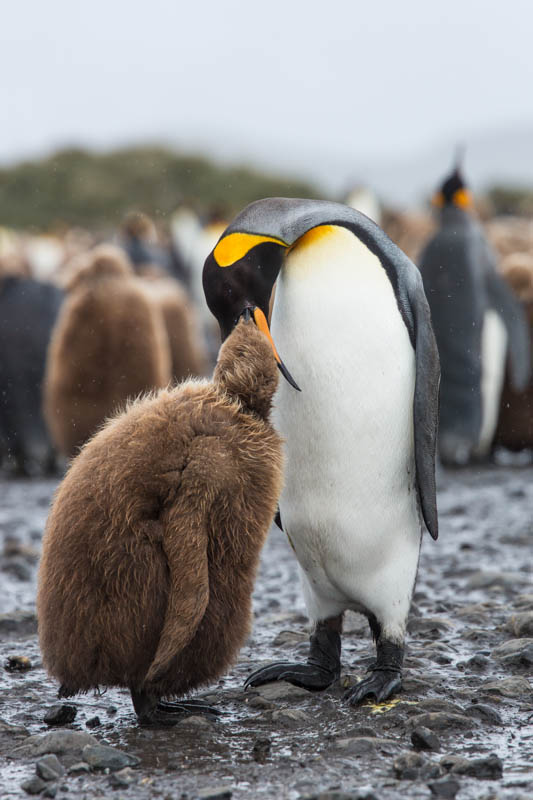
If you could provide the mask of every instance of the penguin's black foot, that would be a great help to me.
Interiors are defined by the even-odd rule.
[[[345,693],[344,698],[349,701],[350,705],[355,706],[359,704],[368,697],[374,696],[378,704],[388,699],[394,694],[401,689],[402,683],[401,672],[394,670],[388,670],[376,669],[366,678],[350,689]]]
[[[327,688],[340,677],[340,661],[342,616],[332,618],[318,622],[314,631],[310,638],[310,649],[307,663],[303,664],[284,662],[277,662],[252,673],[243,685],[245,689],[276,681],[284,680],[296,686],[312,691],[319,691]]]
[[[302,664],[286,662],[276,662],[253,673],[249,676],[244,685],[245,689],[276,681],[286,681],[296,686],[312,691],[318,691],[328,688],[340,675],[340,669],[335,672],[309,664]]]
[[[221,712],[202,701],[188,700],[173,702],[160,700],[155,696],[145,692],[137,692],[130,690],[134,707],[140,726],[174,726],[180,721],[180,716],[203,714],[214,720]]]
[[[401,668],[403,661],[404,650],[402,646],[381,638],[379,628],[376,647],[377,651],[377,659],[369,669],[370,674],[356,685],[347,691],[344,696],[352,706],[356,706],[369,697],[375,697],[377,704],[386,700],[402,688],[402,677]]]

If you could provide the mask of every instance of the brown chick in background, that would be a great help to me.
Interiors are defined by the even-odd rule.
[[[37,599],[40,643],[45,667],[60,683],[59,696],[66,697],[100,687],[117,686],[129,688],[140,724],[175,724],[178,711],[207,710],[201,703],[161,701],[213,681],[229,669],[251,628],[251,592],[261,549],[275,512],[282,484],[281,441],[268,419],[279,375],[269,342],[253,322],[240,322],[222,347],[212,381],[192,381],[132,403],[125,412],[111,420],[77,455],[57,493],[46,525]]]
[[[200,324],[196,317],[194,307],[185,290],[177,281],[172,278],[155,274],[145,273],[140,280],[143,287],[148,295],[161,311],[166,328],[170,351],[172,380],[178,382],[190,377],[196,377],[205,376],[208,372],[208,359],[207,350]]]
[[[512,386],[507,373],[506,375],[500,405],[499,419],[495,439],[495,443],[514,451],[518,451],[528,448],[533,448],[533,374],[530,378],[529,383],[522,392],[515,391]],[[530,336],[530,350],[533,359],[533,256],[529,253],[522,253],[518,252],[508,256],[503,260],[502,271],[505,279],[520,301],[524,309],[529,326]]]
[[[92,436],[106,418],[125,405],[126,401],[148,390],[165,386],[170,380],[170,354],[167,334],[161,312],[139,286],[127,257],[117,247],[102,244],[92,251],[70,278],[66,288],[68,293],[53,331],[48,351],[44,385],[44,414],[52,438],[59,451],[69,457],[75,455],[77,449]]]

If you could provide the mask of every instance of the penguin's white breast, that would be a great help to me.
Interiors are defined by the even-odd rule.
[[[489,453],[498,420],[499,405],[505,374],[505,366],[507,350],[507,332],[504,324],[497,311],[490,309],[485,312],[483,323],[481,350],[482,373],[481,382],[482,414],[482,424],[476,453],[484,457]]]
[[[377,257],[349,230],[335,226],[322,226],[330,230],[309,232],[289,254],[278,280],[271,329],[278,351],[301,389],[299,394],[282,379],[275,400],[274,421],[286,443],[286,480],[280,504],[282,518],[304,570],[311,573],[314,567],[343,572],[356,550],[360,568],[372,570],[381,559],[387,560],[405,538],[419,542],[420,532],[415,494],[413,412],[415,377],[415,355],[388,276]]]

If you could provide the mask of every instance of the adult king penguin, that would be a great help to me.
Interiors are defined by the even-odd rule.
[[[442,377],[440,401],[439,451],[442,462],[455,467],[472,461],[489,455],[497,423],[507,352],[510,356],[510,378],[513,389],[520,392],[527,384],[529,373],[529,341],[525,317],[518,301],[496,270],[496,258],[480,226],[473,216],[473,201],[460,169],[457,165],[443,183],[433,200],[439,214],[439,228],[427,244],[420,257],[420,267],[429,304],[441,361]]]
[[[367,615],[376,644],[377,660],[370,675],[347,693],[353,705],[372,695],[381,702],[401,687],[405,627],[417,570],[423,519],[432,537],[438,538],[435,471],[439,370],[438,356],[420,274],[409,260],[371,220],[355,210],[333,202],[270,197],[247,206],[231,223],[206,261],[203,276],[206,299],[226,339],[245,307],[250,309],[256,324],[268,334],[268,304],[277,279],[271,327],[273,349],[284,377],[275,400],[274,420],[286,446],[286,480],[279,504],[281,521],[300,565],[306,603],[313,625],[307,664],[275,663],[250,675],[248,687],[282,679],[311,690],[325,689],[339,677],[343,611],[353,609]],[[294,372],[295,381],[279,357],[274,341]]]

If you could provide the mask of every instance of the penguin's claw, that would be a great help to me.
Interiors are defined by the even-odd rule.
[[[383,702],[389,698],[395,693],[401,689],[402,683],[401,673],[397,670],[376,669],[370,676],[359,682],[356,686],[351,688],[345,693],[344,698],[353,706],[360,704],[363,700],[371,696],[375,697],[377,703]]]
[[[160,701],[157,706],[157,709],[169,713],[200,714],[205,714],[209,716],[219,716],[222,712],[200,700],[187,700],[185,701],[172,702],[166,701]]]
[[[278,681],[286,681],[298,687],[313,691],[319,691],[327,688],[339,677],[337,673],[315,665],[284,662],[277,662],[253,672],[244,683],[244,689],[263,685],[267,683]]]

